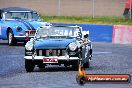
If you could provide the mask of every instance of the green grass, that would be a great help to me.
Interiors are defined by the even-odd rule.
[[[132,25],[132,20],[123,18],[115,17],[97,17],[93,19],[92,17],[84,16],[77,17],[73,16],[41,16],[45,21],[50,22],[57,22],[68,23],[72,23],[87,24],[110,24],[114,25],[112,24],[121,25]]]

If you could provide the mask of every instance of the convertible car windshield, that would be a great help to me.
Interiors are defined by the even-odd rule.
[[[77,33],[80,33],[80,29],[76,27],[51,27],[49,28],[42,28],[39,30],[38,31],[36,35],[38,38],[41,37],[51,37],[49,38],[54,37],[58,37],[62,38],[67,37],[76,37],[80,34]]]
[[[39,17],[37,13],[35,12],[8,12],[5,14],[5,18],[8,20],[9,19],[32,19],[36,20],[40,18]]]

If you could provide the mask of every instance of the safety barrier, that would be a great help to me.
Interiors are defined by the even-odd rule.
[[[83,31],[88,31],[88,29],[90,34],[89,36],[90,40],[94,42],[109,42],[123,44],[132,44],[132,26],[120,25],[106,25],[90,24],[75,24],[59,23],[53,23],[53,25],[57,25],[60,26],[58,25],[65,26],[76,26],[74,25],[81,26],[83,29]]]
[[[113,34],[112,41],[113,43],[126,44],[132,44],[132,26],[118,25],[114,25],[113,28]]]
[[[69,26],[76,26],[74,25],[81,26],[83,29],[83,31],[88,31],[89,30],[90,35],[89,36],[90,40],[94,42],[112,42],[112,36],[113,30],[112,32],[113,26],[111,25],[103,25],[89,24],[73,24],[59,23],[53,23],[53,25]]]

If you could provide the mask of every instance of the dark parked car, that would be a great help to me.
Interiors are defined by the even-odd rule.
[[[82,38],[83,34],[82,33],[82,28],[78,26],[44,26],[46,27],[38,28],[38,30],[36,32],[35,37],[31,39],[26,43],[25,48],[25,58],[24,56],[25,62],[25,68],[27,72],[31,72],[35,69],[34,68],[36,64],[39,68],[46,68],[44,67],[48,64],[55,65],[59,65],[64,64],[65,67],[72,65],[72,68],[73,66],[74,70],[78,70],[78,68],[81,61],[83,65],[83,67],[89,68],[89,61],[91,58],[91,52],[90,52],[92,48],[91,47],[91,42],[84,42]]]

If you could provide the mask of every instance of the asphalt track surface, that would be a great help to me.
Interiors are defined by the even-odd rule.
[[[7,41],[0,40],[0,88],[132,88],[132,82],[127,84],[111,84],[113,83],[105,84],[106,83],[98,84],[100,83],[94,84],[86,84],[83,86],[78,85],[75,78],[77,73],[77,71],[73,71],[71,67],[66,68],[63,66],[47,66],[45,70],[39,70],[36,66],[34,72],[28,73],[25,71],[24,64],[24,45],[21,43],[20,43],[16,46],[8,46]],[[132,75],[132,45],[113,44],[111,43],[93,43],[93,57],[91,63],[91,67],[87,69],[87,73],[92,74],[128,74]]]

